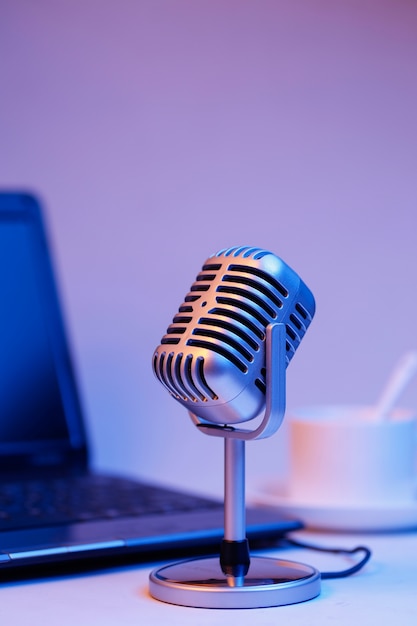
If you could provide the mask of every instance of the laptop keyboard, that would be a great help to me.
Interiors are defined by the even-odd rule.
[[[202,497],[143,484],[121,478],[92,476],[8,482],[0,486],[0,530],[8,530],[96,520],[149,515],[161,515],[169,513],[210,509],[222,507],[222,503]]]

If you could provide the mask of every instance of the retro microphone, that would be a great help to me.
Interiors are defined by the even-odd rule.
[[[155,598],[172,603],[198,607],[242,608],[278,605],[304,601],[320,593],[320,576],[315,569],[305,565],[262,558],[250,559],[245,526],[244,441],[269,437],[280,427],[285,411],[285,378],[286,368],[298,347],[315,313],[314,295],[297,274],[281,259],[269,251],[251,247],[234,247],[219,251],[207,259],[153,355],[153,369],[156,376],[170,394],[187,409],[194,423],[204,434],[225,438],[225,530],[219,559],[201,559],[168,566],[151,573],[150,592]]]

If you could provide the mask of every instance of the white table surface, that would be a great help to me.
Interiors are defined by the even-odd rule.
[[[264,626],[280,624],[302,626],[335,624],[339,626],[376,624],[380,626],[396,624],[405,626],[417,624],[417,533],[347,535],[304,531],[293,534],[297,538],[323,545],[349,548],[363,543],[373,550],[372,560],[357,574],[344,579],[323,580],[321,594],[316,599],[300,604],[265,609],[197,609],[170,605],[152,599],[148,593],[148,574],[157,564],[131,566],[74,576],[62,576],[51,579],[2,583],[0,587],[0,611],[1,623],[8,626],[20,625],[43,626],[142,625],[193,626],[237,623],[241,626],[254,624]],[[293,548],[271,550],[267,554],[310,564],[322,571],[342,569],[350,565],[350,561],[342,557]]]

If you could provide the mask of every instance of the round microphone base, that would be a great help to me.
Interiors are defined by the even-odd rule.
[[[321,586],[320,574],[314,567],[291,561],[262,557],[252,557],[247,575],[240,577],[226,576],[221,569],[219,559],[215,557],[207,557],[170,564],[153,571],[150,576],[149,592],[155,599],[172,604],[197,608],[262,608],[299,603],[309,600],[319,595]]]

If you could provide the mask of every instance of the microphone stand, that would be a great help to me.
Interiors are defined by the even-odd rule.
[[[266,394],[265,411],[258,426],[251,430],[213,424],[189,412],[195,425],[205,434],[224,438],[224,538],[221,545],[220,558],[204,557],[165,566],[151,573],[149,587],[151,595],[156,599],[173,604],[202,608],[255,608],[286,605],[306,601],[320,594],[320,573],[314,568],[304,564],[264,557],[250,558],[248,542],[246,537],[245,508],[245,441],[267,438],[277,431],[282,422],[285,412],[286,334],[284,324],[278,323],[267,326],[265,343],[266,365]]]

